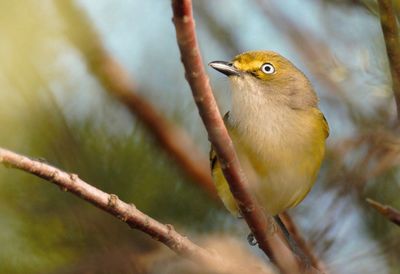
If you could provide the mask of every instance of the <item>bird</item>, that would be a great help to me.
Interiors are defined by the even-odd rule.
[[[329,135],[329,127],[327,121],[318,106],[319,99],[311,83],[302,71],[286,58],[275,52],[261,50],[245,52],[236,56],[232,61],[215,61],[208,63],[211,67],[229,78],[231,89],[231,108],[224,116],[224,122],[231,138],[241,166],[248,180],[248,187],[257,198],[265,212],[270,216],[275,216],[299,204],[310,191],[316,180],[325,154],[325,142]],[[235,216],[241,217],[239,208],[231,192],[222,171],[221,164],[215,151],[211,146],[210,156],[211,172],[218,194],[228,211]]]

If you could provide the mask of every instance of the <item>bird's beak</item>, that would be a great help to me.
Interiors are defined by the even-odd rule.
[[[235,68],[231,62],[219,61],[212,61],[214,62],[210,62],[209,65],[210,66],[216,70],[224,74],[229,77],[232,76],[238,76],[240,75],[240,71],[236,68]]]

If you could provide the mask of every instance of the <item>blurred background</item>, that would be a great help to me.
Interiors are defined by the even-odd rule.
[[[129,77],[131,92],[149,103],[166,120],[184,130],[201,152],[199,157],[206,159],[209,148],[207,136],[185,79],[175,37],[169,0],[128,0],[110,1],[70,0],[12,1],[0,0],[0,146],[45,161],[65,170],[79,174],[81,178],[105,191],[117,194],[122,200],[133,203],[141,210],[160,221],[173,224],[176,229],[198,242],[219,243],[228,240],[257,256],[262,256],[257,249],[249,247],[246,240],[248,229],[242,222],[229,216],[219,203],[193,182],[171,155],[162,148],[153,133],[119,100],[110,76],[123,83]],[[295,63],[310,78],[320,98],[320,105],[330,125],[331,133],[328,142],[328,153],[315,187],[302,204],[290,212],[304,235],[331,273],[400,273],[400,229],[373,210],[364,200],[368,197],[400,209],[400,185],[399,180],[400,140],[393,128],[396,122],[396,112],[384,42],[375,1],[360,0],[212,1],[193,1],[199,41],[205,63],[215,60],[228,60],[245,50],[266,49],[277,51]],[[178,259],[173,254],[146,235],[129,227],[85,202],[37,178],[19,171],[0,167],[0,273],[190,273],[172,270]],[[224,77],[207,68],[222,114],[229,109],[229,85]],[[399,16],[400,0],[393,3]]]

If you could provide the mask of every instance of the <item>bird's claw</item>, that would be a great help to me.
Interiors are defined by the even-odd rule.
[[[253,246],[257,245],[257,241],[253,233],[250,233],[247,237],[248,243],[252,246]]]

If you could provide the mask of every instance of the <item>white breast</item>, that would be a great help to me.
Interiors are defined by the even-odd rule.
[[[265,94],[266,90],[261,90],[247,82],[241,82],[233,86],[232,107],[229,119],[232,126],[236,128],[243,142],[252,147],[253,150],[263,158],[268,156],[268,151],[275,150],[289,149],[295,150],[303,145],[310,137],[310,126],[307,119],[304,119],[304,113],[300,110],[295,110],[284,104],[282,98],[277,98],[276,94],[269,96]]]
[[[313,145],[313,128],[308,111],[292,109],[285,102],[284,98],[278,98],[276,93],[270,96],[263,94],[269,90],[260,90],[248,82],[242,81],[233,84],[232,105],[228,122],[236,132],[233,141],[238,150],[239,158],[252,185],[257,193],[262,193],[263,206],[273,214],[280,212],[288,207],[307,193],[315,179],[311,174],[318,167],[310,166],[309,171],[303,170],[302,161],[308,158]],[[262,175],[254,168],[254,163],[265,167],[266,173]],[[251,150],[251,156],[248,152],[240,147],[244,146]],[[247,157],[253,157],[252,165]]]

